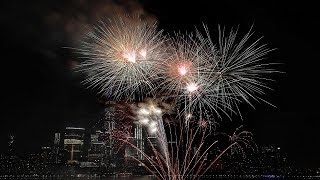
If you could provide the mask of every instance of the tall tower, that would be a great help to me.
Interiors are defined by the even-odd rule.
[[[10,154],[13,150],[14,136],[15,135],[9,135],[8,146],[8,152],[10,152]]]
[[[54,144],[53,148],[54,158],[54,163],[58,164],[59,163],[60,163],[59,155],[60,151],[60,144],[61,140],[60,140],[61,138],[60,133],[55,133],[54,138]]]
[[[145,136],[142,125],[140,124],[136,124],[134,130],[134,135],[135,143],[138,149],[140,149],[141,152],[137,152],[137,159],[142,160],[144,160],[144,157],[142,153],[145,153]]]
[[[114,103],[110,102],[108,102],[108,106],[105,108],[104,113],[104,120],[103,129],[105,133],[105,139],[106,155],[110,157],[111,156],[113,156],[113,147],[114,141],[112,138],[111,134],[112,132],[115,128],[115,118],[116,114],[115,110]]]
[[[101,140],[102,131],[98,130],[95,133],[90,135],[90,146],[88,156],[88,161],[93,163],[98,166],[99,164],[100,166],[103,162],[102,161],[105,155],[105,142]]]

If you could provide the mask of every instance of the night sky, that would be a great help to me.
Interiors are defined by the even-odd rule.
[[[255,103],[256,110],[246,106],[241,107],[244,121],[235,121],[230,124],[243,124],[249,130],[253,132],[257,145],[267,145],[274,144],[279,145],[300,167],[320,167],[320,158],[319,131],[320,127],[319,94],[319,50],[318,31],[316,27],[320,26],[316,3],[312,4],[293,2],[280,4],[275,1],[216,1],[201,0],[193,1],[153,0],[130,1],[102,0],[93,1],[87,0],[72,0],[68,1],[60,0],[41,0],[29,2],[5,1],[1,7],[1,84],[0,143],[1,151],[5,151],[7,147],[8,135],[15,135],[15,147],[18,152],[38,150],[41,145],[46,145],[53,141],[53,133],[62,131],[65,126],[77,124],[84,127],[88,127],[96,122],[101,114],[102,106],[98,104],[95,94],[80,85],[81,76],[71,70],[77,60],[73,53],[67,48],[75,45],[75,40],[80,38],[83,27],[94,24],[98,19],[104,19],[118,13],[134,14],[138,13],[147,19],[157,19],[161,28],[167,31],[192,31],[195,26],[201,28],[202,23],[207,23],[213,35],[217,34],[217,28],[219,24],[228,28],[240,26],[240,34],[246,33],[252,25],[255,32],[255,37],[264,36],[263,42],[268,44],[270,48],[277,48],[267,56],[269,61],[281,63],[277,68],[285,73],[274,75],[275,82],[269,84],[275,91],[268,91],[266,99],[276,106],[275,108],[263,103]]]

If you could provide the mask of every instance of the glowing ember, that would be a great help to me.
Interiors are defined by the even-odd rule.
[[[207,127],[208,126],[208,122],[205,120],[200,120],[199,122],[199,126],[202,127]]]
[[[140,114],[145,115],[149,115],[150,113],[147,109],[143,108],[140,109]]]
[[[139,53],[143,58],[144,60],[146,58],[147,52],[145,49],[141,49],[139,52]]]
[[[178,71],[181,76],[183,76],[187,74],[188,70],[188,68],[184,65],[182,65],[178,67]]]
[[[158,129],[155,127],[150,129],[150,133],[156,133]]]
[[[123,57],[128,61],[134,63],[136,62],[136,55],[134,51],[128,51],[130,52],[125,52],[123,53]]]
[[[154,106],[153,111],[154,113],[159,115],[160,113],[161,115],[162,111],[160,108],[155,108]]]
[[[162,114],[162,113],[161,109],[157,108],[159,109],[154,109],[154,112],[157,114]]]
[[[148,125],[152,128],[156,128],[157,124],[157,122],[153,121]]]
[[[149,120],[148,118],[144,118],[144,119],[139,120],[140,123],[145,125],[148,124]]]
[[[191,83],[187,84],[187,88],[186,86],[187,91],[191,93],[197,90],[198,90],[198,85],[195,83]]]

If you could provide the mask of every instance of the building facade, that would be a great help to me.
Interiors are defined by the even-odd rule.
[[[72,127],[66,127],[64,137],[64,147],[66,163],[69,164],[79,164],[79,163],[83,158],[83,154],[84,136],[85,130],[84,128]]]

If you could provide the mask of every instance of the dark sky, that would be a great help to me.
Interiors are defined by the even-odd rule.
[[[319,134],[320,124],[318,76],[319,66],[319,48],[317,39],[319,22],[317,5],[313,4],[293,2],[280,4],[275,1],[214,1],[203,0],[191,1],[154,0],[128,1],[103,0],[91,1],[87,0],[59,1],[43,1],[13,2],[8,1],[1,6],[1,105],[0,146],[2,151],[6,149],[8,134],[14,134],[16,139],[16,148],[21,151],[36,149],[40,146],[52,141],[53,133],[62,130],[67,124],[78,124],[82,126],[89,126],[97,120],[102,108],[97,102],[94,94],[80,86],[79,77],[69,69],[74,62],[74,58],[68,49],[62,48],[74,45],[74,39],[80,38],[80,27],[94,23],[98,19],[109,17],[116,13],[142,14],[148,19],[157,19],[161,27],[168,31],[176,30],[185,31],[192,31],[194,26],[201,27],[202,22],[207,23],[214,34],[219,24],[228,28],[240,26],[240,33],[246,33],[253,23],[256,37],[264,36],[263,42],[268,43],[270,48],[277,48],[268,57],[270,61],[283,63],[277,68],[286,73],[275,76],[275,83],[269,84],[275,91],[268,92],[267,99],[278,108],[274,108],[264,104],[255,103],[256,110],[243,106],[244,125],[254,132],[257,143],[261,145],[272,144],[277,144],[299,165],[303,167],[320,167],[320,157]]]

